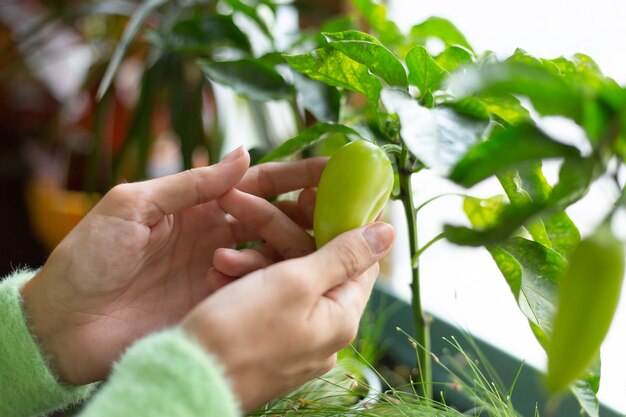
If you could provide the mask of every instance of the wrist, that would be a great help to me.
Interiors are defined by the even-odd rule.
[[[43,282],[45,272],[42,268],[36,275],[23,286],[20,291],[21,295],[23,312],[32,335],[39,347],[52,372],[56,375],[60,382],[78,385],[88,381],[78,381],[75,377],[71,365],[72,361],[66,359],[68,355],[67,348],[68,344],[65,340],[65,320],[60,310],[52,307],[51,303],[45,292]]]

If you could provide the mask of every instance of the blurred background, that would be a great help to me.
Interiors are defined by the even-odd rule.
[[[280,92],[260,100],[235,94],[230,89],[207,80],[194,63],[198,56],[214,59],[261,57],[271,64],[277,53],[296,40],[305,48],[313,44],[323,22],[341,31],[351,9],[348,1],[310,0],[275,2],[259,1],[179,2],[152,1],[78,1],[4,0],[0,1],[0,261],[0,277],[21,266],[39,267],[57,242],[111,186],[120,181],[159,176],[218,160],[222,154],[242,144],[259,154],[293,135],[308,119]],[[462,1],[388,0],[390,16],[403,31],[433,15],[447,18],[457,25],[478,53],[489,49],[504,58],[520,47],[533,55],[548,58],[582,52],[595,59],[605,73],[623,85],[626,81],[626,53],[621,45],[626,36],[626,4],[613,0],[527,1],[522,4],[492,0]],[[511,293],[486,250],[455,247],[442,241],[430,248],[422,263],[425,309],[461,327],[536,366],[544,367],[545,356],[511,297]],[[626,360],[623,353],[626,342],[626,307],[623,302],[603,350],[603,378],[599,396],[602,401],[626,414]],[[584,235],[592,230],[615,197],[613,189],[601,180],[596,183],[589,195],[568,212]],[[466,223],[460,200],[453,197],[430,204],[423,213],[428,222],[420,225],[422,243],[437,235],[444,223]],[[400,233],[388,265],[386,284],[403,297],[409,299],[406,237]],[[158,14],[146,9],[142,31],[126,49],[107,90],[98,90],[108,79],[107,67],[119,57],[115,52],[140,3],[160,7]],[[435,176],[422,175],[414,185],[419,203],[435,195],[459,190]],[[575,126],[558,118],[542,118],[539,123],[557,136],[575,143],[583,134]],[[487,197],[501,191],[496,183],[487,181],[471,191],[474,195]],[[395,222],[402,218],[401,207],[392,204],[388,213]],[[210,35],[213,43],[192,45],[188,40]],[[207,15],[182,15],[199,4]],[[546,166],[546,175],[553,180],[559,166]]]

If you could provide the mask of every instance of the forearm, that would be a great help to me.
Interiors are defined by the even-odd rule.
[[[231,417],[240,416],[239,405],[223,373],[222,366],[179,328],[173,328],[147,337],[133,345],[116,365],[109,380],[88,404],[78,417],[123,417],[130,416],[157,417],[163,416],[174,417],[203,417],[210,416]]]
[[[34,271],[20,271],[0,283],[0,399],[0,415],[19,417],[34,416],[64,407],[70,404],[84,400],[92,390],[93,386],[72,386],[61,384],[51,369],[47,360],[32,335],[26,318],[22,308],[22,300],[20,296],[20,288],[34,275]]]

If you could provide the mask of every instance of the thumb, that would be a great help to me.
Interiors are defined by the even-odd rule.
[[[390,249],[394,239],[395,232],[391,225],[381,222],[377,222],[367,226],[344,233],[329,242],[317,251],[301,259],[309,265],[303,266],[309,270],[321,270],[317,282],[319,286],[318,291],[322,294],[334,287],[350,279],[362,274],[383,257]]]

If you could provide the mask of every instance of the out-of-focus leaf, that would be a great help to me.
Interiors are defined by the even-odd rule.
[[[371,74],[366,66],[359,63],[350,58],[341,52],[332,48],[328,47],[318,49],[306,54],[291,56],[284,56],[289,65],[296,70],[312,78],[340,88],[344,88],[361,93],[373,103],[377,103],[382,87],[381,83],[375,76]]]
[[[289,84],[275,71],[271,68],[265,66],[254,60],[245,59],[236,61],[213,62],[206,60],[198,60],[199,67],[208,78],[220,84],[226,85],[232,88],[235,92],[251,99],[261,101],[282,99],[292,97],[294,93],[293,87]]]
[[[323,33],[330,46],[342,52],[354,60],[364,65],[373,73],[379,76],[391,86],[404,87],[408,86],[407,76],[403,65],[395,55],[381,44],[377,39],[365,33],[357,31],[346,31],[335,33]]]
[[[483,96],[478,99],[484,104],[488,111],[508,124],[515,125],[530,120],[530,115],[527,109],[523,107],[518,99],[511,95],[489,96]]]
[[[580,233],[574,222],[570,218],[565,211],[557,209],[552,211],[542,216],[542,221],[546,231],[551,248],[560,254],[566,259],[571,252],[578,244],[581,238]],[[552,192],[552,188],[542,173],[540,162],[536,162],[517,170],[521,186],[528,194],[533,201],[539,202],[548,201]]]
[[[438,89],[443,79],[447,73],[443,68],[442,69],[423,46],[417,46],[410,50],[406,57],[406,64],[409,71],[409,75],[408,79],[410,83],[416,86],[420,89],[420,94],[423,95],[430,91],[434,91]]]
[[[481,199],[473,197],[466,197],[463,202],[463,209],[474,228],[478,230],[485,230],[495,226],[502,211],[507,205],[506,197],[502,195],[498,195],[493,197],[485,199]]]
[[[574,223],[563,210],[549,211],[525,226],[535,241],[558,252],[566,259],[569,254],[580,241],[580,234]],[[541,203],[548,201],[552,188],[543,175],[540,161],[534,161],[521,166],[516,170],[512,170],[497,176],[512,204],[527,204],[531,202]]]
[[[473,62],[473,54],[466,49],[465,48],[453,45],[449,45],[442,53],[438,55],[435,59],[438,65],[445,70],[450,72],[455,70],[459,68],[460,66],[470,64]]]
[[[371,0],[353,0],[352,3],[363,16],[369,25],[378,36],[384,45],[394,46],[403,41],[404,36],[396,24],[387,18],[387,10],[386,6],[375,1]]]
[[[286,141],[278,147],[263,157],[259,163],[273,161],[289,157],[305,149],[314,145],[324,139],[329,134],[335,134],[352,135],[358,137],[358,133],[354,130],[344,125],[328,123],[318,123],[301,132],[296,136]]]
[[[139,6],[133,14],[126,27],[123,34],[114,51],[101,82],[97,94],[98,98],[102,98],[109,87],[125,54],[137,33],[140,31],[143,24],[151,13],[157,8],[167,2],[167,0],[146,0]]]
[[[168,73],[168,77],[170,93],[170,112],[172,127],[179,138],[184,169],[191,169],[193,164],[192,158],[194,150],[199,146],[204,144],[204,135],[202,115],[203,109],[203,95],[202,82],[191,82],[185,81],[183,63],[180,59],[176,64],[175,68]]]
[[[241,0],[225,0],[225,2],[231,6],[234,10],[239,12],[253,20],[259,28],[269,39],[273,39],[273,35],[265,20],[257,13],[257,7],[252,6]]]
[[[552,206],[564,208],[574,203],[584,197],[587,193],[591,184],[596,178],[599,173],[599,169],[598,162],[592,157],[586,158],[576,157],[576,158],[567,158],[561,167],[559,174],[559,181],[555,186],[550,196],[549,201]]]
[[[322,82],[310,78],[303,75],[298,72],[294,71],[294,84],[296,89],[300,96],[302,105],[315,117],[317,121],[324,122],[337,122],[339,118],[340,104],[341,96],[336,87],[330,86]]]
[[[577,148],[554,141],[535,126],[530,124],[522,124],[503,129],[495,129],[488,140],[473,147],[456,165],[450,175],[450,179],[464,186],[469,187],[489,177],[523,162],[548,158],[563,157],[575,157],[580,154]]]
[[[439,39],[448,45],[459,45],[473,52],[473,49],[459,29],[448,20],[440,17],[431,17],[423,22],[415,26],[410,30],[409,37],[413,43],[425,44],[428,38],[434,37]]]
[[[151,32],[149,38],[159,47],[178,53],[204,55],[208,54],[217,46],[232,46],[247,51],[251,49],[249,41],[247,37],[233,21],[232,16],[218,15],[206,15],[204,16],[196,16],[189,19],[178,21],[169,31],[163,31]]]
[[[480,99],[470,96],[457,101],[445,104],[460,113],[477,119],[490,120],[490,113],[488,109]]]
[[[462,97],[475,94],[491,96],[508,96],[512,94],[526,96],[532,103],[535,109],[542,115],[562,115],[579,122],[582,115],[582,105],[584,96],[577,86],[567,82],[563,77],[547,69],[543,65],[517,61],[508,61],[494,64],[487,64],[477,68],[466,68],[463,72],[453,73],[447,80],[448,87],[452,93],[458,97]]]
[[[444,226],[444,233],[447,240],[458,245],[469,246],[480,246],[496,244],[504,241],[512,235],[524,224],[530,219],[540,213],[544,208],[546,204],[531,203],[523,205],[506,205],[500,210],[496,219],[493,219],[493,225],[481,230],[459,226],[447,225]]]
[[[599,410],[599,401],[596,396],[597,390],[594,391],[594,386],[599,384],[600,375],[599,374],[589,374],[587,379],[584,380],[580,379],[575,382],[570,388],[571,391],[576,398],[583,410],[587,413],[589,417],[600,417]]]
[[[405,92],[399,90],[385,89],[382,94],[382,100],[389,113],[397,113],[401,127],[400,134],[407,147],[425,166],[434,170],[446,176],[450,171],[467,152],[474,145],[478,142],[488,126],[486,121],[464,116],[447,107],[438,107],[431,109],[421,106]]]

